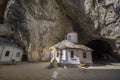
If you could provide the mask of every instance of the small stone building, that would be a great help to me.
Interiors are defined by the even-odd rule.
[[[94,63],[92,61],[92,53],[91,55],[92,49],[89,48],[83,45],[77,44],[74,43],[68,40],[63,40],[62,42],[58,42],[60,43],[53,45],[55,46],[50,47],[51,51],[51,61],[52,63],[54,59],[55,61],[56,59],[57,63],[64,64],[80,64],[81,63],[90,64]]]
[[[23,50],[17,46],[13,43],[8,40],[9,39],[4,38],[0,38],[0,61],[21,61],[22,59],[23,54]]]

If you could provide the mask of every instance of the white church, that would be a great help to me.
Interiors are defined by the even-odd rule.
[[[7,39],[5,38],[0,38],[0,62],[14,61],[12,62],[17,61],[21,61],[22,59],[23,54],[23,50],[19,47],[14,44]]]
[[[92,64],[93,63],[92,58],[92,54],[91,54],[93,50],[83,45],[78,44],[78,34],[75,32],[71,32],[73,33],[68,33],[67,35],[67,39],[60,42],[51,47],[50,46],[51,54],[51,61],[52,63],[54,59],[55,61],[56,59],[57,63],[62,64],[78,64],[78,65],[82,63],[88,64]]]

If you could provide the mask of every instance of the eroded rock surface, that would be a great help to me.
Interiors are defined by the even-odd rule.
[[[5,21],[9,26],[9,30],[10,28],[9,34],[11,38],[12,39],[21,46],[27,51],[29,59],[29,61],[37,61],[41,60],[43,61],[47,61],[49,56],[49,47],[58,42],[64,39],[65,39],[65,35],[69,32],[74,31],[78,32],[79,38],[79,43],[84,44],[91,40],[105,38],[113,41],[116,45],[117,49],[119,49],[119,45],[120,41],[119,42],[120,30],[120,24],[119,22],[120,18],[119,11],[119,0],[11,0],[8,5],[5,16],[6,21]]]
[[[118,0],[85,0],[84,7],[85,5],[85,13],[89,15],[94,23],[94,26],[97,31],[98,32],[99,32],[101,36],[105,38],[114,40],[117,48],[118,50],[120,45],[119,46],[120,39],[119,41],[120,35],[120,1]]]

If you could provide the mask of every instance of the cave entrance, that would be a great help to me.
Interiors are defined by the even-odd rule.
[[[94,40],[89,42],[85,45],[88,46],[90,49],[91,47],[94,51],[92,53],[93,62],[100,61],[111,61],[113,58],[113,53],[114,55],[113,50],[113,49],[108,42],[107,42],[103,40]]]

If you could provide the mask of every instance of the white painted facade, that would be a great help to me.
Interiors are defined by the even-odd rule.
[[[56,59],[57,63],[64,64],[74,64],[87,63],[92,64],[92,56],[91,54],[93,50],[83,45],[77,44],[75,43],[78,43],[78,34],[75,32],[70,32],[72,33],[68,33],[67,36],[67,40],[64,40],[60,42],[59,43],[54,45],[55,46],[50,47],[51,51],[51,61],[52,63],[54,59],[55,61]]]
[[[92,52],[90,51],[80,51],[79,58],[80,56],[80,62],[82,62],[86,63],[93,64],[92,57]],[[84,55],[85,53],[86,57]]]
[[[0,61],[21,61],[22,59],[23,52],[22,49],[19,48],[15,46],[5,45],[0,45]]]
[[[92,58],[91,51],[85,51],[74,49],[66,49],[62,50],[59,50],[56,54],[56,55],[53,54],[55,53],[51,51],[51,63],[54,59],[57,60],[57,63],[64,64],[80,64],[80,62],[89,63],[87,64],[92,64]],[[84,54],[85,52],[85,56]]]
[[[78,34],[75,32],[70,32],[72,33],[68,33],[67,36],[67,40],[68,40],[74,43],[78,43]]]

